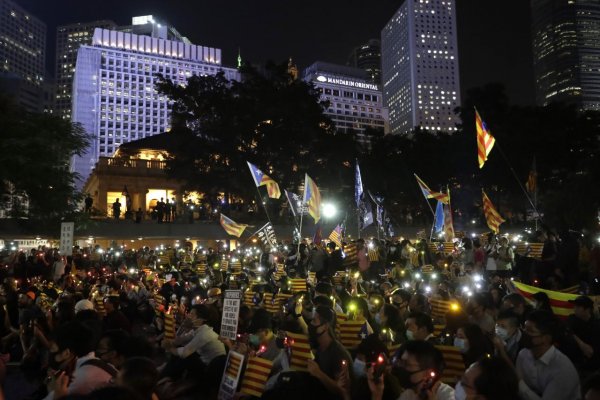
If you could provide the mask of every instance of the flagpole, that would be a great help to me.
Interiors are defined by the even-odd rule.
[[[272,226],[273,225],[270,218],[269,214],[266,207],[266,202],[262,201],[262,197],[258,188],[258,186],[256,186],[256,190],[260,201],[267,217],[269,222]]]
[[[532,206],[535,213],[539,218],[540,215],[536,206],[527,192],[527,191],[522,184],[515,171],[502,149],[497,140],[495,144],[497,146],[499,151],[514,177],[517,182],[519,186],[523,192],[529,203]],[[536,231],[537,229],[537,218],[536,220]]]

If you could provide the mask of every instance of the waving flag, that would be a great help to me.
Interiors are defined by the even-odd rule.
[[[308,214],[312,216],[316,224],[320,219],[320,212],[321,196],[318,188],[315,182],[306,174],[305,177],[304,191],[303,202],[308,208]]]
[[[489,198],[482,189],[483,199],[483,208],[487,223],[488,227],[495,233],[499,233],[499,226],[505,221],[500,215]]]
[[[247,162],[252,176],[256,186],[257,187],[266,185],[269,198],[279,199],[281,195],[280,190],[278,185],[272,178],[265,174],[259,169],[254,165],[249,162]]]
[[[310,346],[308,336],[303,334],[297,334],[288,331],[286,340],[291,353],[290,362],[290,369],[297,371],[307,371],[307,361],[310,359],[314,359]]]
[[[454,238],[455,234],[454,232],[452,212],[451,206],[450,204],[446,204],[445,206],[444,204],[444,229],[445,239],[446,241],[450,241]]]
[[[531,299],[533,295],[538,292],[542,292],[547,294],[550,301],[550,305],[555,315],[563,319],[574,312],[574,304],[569,301],[575,300],[580,295],[548,290],[524,284],[519,282],[513,281],[512,283],[517,291],[527,299]],[[600,299],[599,296],[590,296],[596,305]]]
[[[436,209],[435,213],[434,232],[435,233],[437,234],[443,231],[444,225],[444,203],[438,200]]]
[[[338,224],[336,227],[331,233],[328,238],[334,243],[341,249],[342,247],[342,227]]]
[[[230,219],[223,214],[220,214],[220,223],[224,229],[228,234],[233,236],[240,237],[245,229],[249,225],[243,224],[239,224]]]
[[[477,110],[475,108],[477,138],[478,154],[479,169],[483,168],[485,162],[495,143],[495,139],[490,133],[485,123],[481,118]]]
[[[355,182],[355,200],[358,208],[360,208],[360,205],[363,200],[363,188],[361,174],[358,162],[356,163]]]
[[[421,190],[425,198],[428,199],[432,198],[442,202],[442,203],[447,204],[449,203],[449,198],[448,194],[446,194],[439,192],[432,191],[415,173],[414,175]]]

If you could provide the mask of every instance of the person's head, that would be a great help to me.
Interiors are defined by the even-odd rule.
[[[593,316],[594,312],[594,302],[589,297],[585,296],[580,296],[573,300],[568,301],[574,305],[574,315],[578,318],[582,320],[587,321]]]
[[[525,298],[521,295],[517,293],[511,293],[503,297],[502,304],[502,310],[506,310],[510,309],[518,315],[521,316],[525,313],[526,303]]]
[[[360,318],[365,318],[363,319],[369,320],[371,319],[371,315],[369,311],[368,303],[367,302],[364,298],[360,297],[353,297],[352,302],[356,308],[356,316]]]
[[[18,307],[21,308],[27,308],[31,307],[34,303],[36,297],[35,292],[31,291],[29,291],[24,293],[20,293],[18,296]]]
[[[96,348],[96,356],[107,363],[112,364],[115,368],[119,369],[125,361],[126,355],[130,342],[130,335],[126,332],[122,330],[109,330],[102,335]]]
[[[380,340],[376,334],[373,334],[368,336],[359,344],[356,350],[356,356],[353,365],[355,377],[365,376],[369,364],[376,362],[381,354],[387,355],[388,351],[386,345]]]
[[[426,296],[420,293],[416,293],[411,296],[408,307],[410,312],[425,312],[426,310],[427,299]]]
[[[462,353],[468,353],[477,358],[483,357],[490,348],[487,345],[487,339],[483,331],[478,325],[469,323],[458,329],[454,341],[454,346],[458,347]]]
[[[215,309],[204,304],[197,304],[192,306],[188,315],[194,327],[199,327],[205,324],[210,326],[214,326],[218,318],[218,316]]]
[[[504,236],[501,236],[499,240],[499,244],[502,246],[507,246],[509,242],[508,237]]]
[[[320,295],[328,297],[333,295],[333,289],[332,285],[326,282],[319,282],[315,287],[315,296],[319,296]]]
[[[392,374],[396,377],[403,388],[412,390],[419,393],[424,386],[432,381],[434,382],[440,379],[443,371],[444,366],[443,357],[440,351],[431,344],[424,341],[410,341],[401,346],[392,360]]]
[[[49,365],[53,370],[63,369],[68,363],[77,358],[85,356],[94,351],[95,347],[94,332],[79,321],[73,321],[57,327],[53,333],[50,343],[49,353]]]
[[[256,309],[248,327],[249,338],[249,342],[253,347],[258,348],[262,345],[267,345],[273,337],[273,330],[272,319],[269,313],[264,309]]]
[[[538,310],[551,311],[550,299],[549,299],[548,295],[544,292],[537,292],[532,295],[532,297],[534,304],[534,309]]]
[[[484,314],[486,310],[490,307],[489,293],[478,292],[473,294],[469,299],[467,305],[467,312],[469,315],[479,317]]]
[[[207,297],[208,297],[206,301],[207,304],[211,304],[218,303],[218,302],[221,298],[221,289],[217,287],[212,287],[214,288],[210,288],[207,292]]]
[[[381,326],[387,328],[394,330],[402,330],[403,326],[403,322],[399,311],[397,307],[391,304],[384,304],[378,314],[378,318]]]
[[[424,340],[433,333],[434,328],[432,320],[430,316],[424,313],[420,312],[411,312],[406,320],[406,335],[409,340]]]
[[[372,315],[376,315],[380,311],[384,304],[384,300],[383,296],[377,293],[372,293],[369,297],[368,303],[369,311]]]
[[[527,318],[523,332],[523,337],[522,342],[524,347],[532,351],[534,355],[540,356],[551,347],[558,332],[558,324],[556,318],[550,313],[543,311],[533,311]]]
[[[129,389],[138,394],[141,400],[148,400],[152,399],[152,396],[159,377],[156,366],[152,360],[142,357],[134,357],[125,361],[120,369],[116,379],[116,384]]]
[[[118,296],[107,296],[103,300],[106,313],[109,314],[119,309],[119,306],[120,300]]]
[[[392,292],[391,299],[392,304],[393,304],[401,310],[403,310],[407,308],[411,299],[412,294],[403,289],[396,289],[396,290]]]
[[[461,380],[457,385],[455,391],[455,396],[456,400],[501,400],[518,399],[518,378],[514,369],[503,359],[499,357],[486,357],[471,365],[465,372]]]
[[[591,377],[584,383],[583,388],[584,400],[600,400],[600,374],[597,373]]]
[[[501,311],[498,315],[496,323],[495,332],[497,336],[501,339],[505,341],[514,335],[519,329],[519,317],[513,312],[509,310],[505,311]]]
[[[328,342],[335,337],[334,331],[335,327],[336,317],[335,312],[330,307],[322,306],[317,306],[315,309],[314,317],[310,322],[308,328],[311,345],[314,348]]]

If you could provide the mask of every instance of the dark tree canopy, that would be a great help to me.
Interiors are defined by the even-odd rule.
[[[11,198],[13,194],[26,194],[29,200],[29,213],[24,215],[18,204],[13,204],[15,216],[23,216],[45,219],[62,216],[75,210],[77,195],[75,188],[75,174],[70,171],[70,162],[73,155],[82,153],[88,142],[88,138],[80,127],[60,118],[47,114],[27,113],[4,98],[0,98],[0,156],[2,160],[0,171],[0,193],[5,200]]]

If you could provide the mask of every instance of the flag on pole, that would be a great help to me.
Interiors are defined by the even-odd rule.
[[[450,195],[439,192],[432,191],[415,173],[414,175],[421,190],[425,198],[428,199],[432,198],[442,202],[442,203],[447,204],[449,203],[449,196]]]
[[[436,234],[438,234],[442,232],[444,227],[444,203],[438,200],[435,213],[434,232]]]
[[[306,214],[306,211],[302,204],[302,199],[300,195],[290,192],[284,189],[285,194],[287,199],[290,206],[290,209],[295,218],[296,217],[302,213]]]
[[[265,174],[259,169],[254,165],[249,162],[247,162],[252,176],[256,186],[257,187],[266,185],[269,198],[279,199],[281,195],[280,190],[278,185],[272,178]]]
[[[454,238],[455,234],[454,235],[453,219],[451,206],[450,201],[450,193],[449,188],[447,189],[448,203],[444,207],[444,228],[445,240],[449,242]]]
[[[356,165],[355,186],[355,200],[357,205],[359,221],[359,230],[362,230],[373,223],[373,214],[371,205],[369,201],[365,198],[361,175],[358,161]]]
[[[535,156],[532,163],[532,165],[531,170],[530,170],[527,181],[525,185],[527,190],[530,194],[534,194],[537,190],[537,173]]]
[[[355,184],[355,199],[357,207],[360,208],[361,203],[363,200],[363,188],[361,174],[358,162],[356,163]]]
[[[223,214],[220,214],[220,224],[228,234],[233,236],[240,237],[245,229],[249,225],[243,224],[239,224],[230,219]]]
[[[342,227],[338,224],[336,227],[331,233],[328,238],[333,242],[341,249],[342,247]]]
[[[323,238],[321,222],[320,222],[316,224],[316,226],[315,233],[313,237],[313,243],[318,245],[321,244]]]
[[[491,134],[487,128],[486,124],[481,118],[477,110],[475,108],[477,138],[478,154],[479,169],[483,168],[485,162],[495,143],[495,138]]]
[[[320,209],[321,197],[320,192],[315,182],[306,173],[305,178],[303,204],[308,207],[308,214],[313,218],[316,224],[320,219]]]
[[[500,215],[489,198],[486,194],[482,188],[483,200],[483,208],[488,227],[495,233],[499,233],[499,226],[505,221]]]

